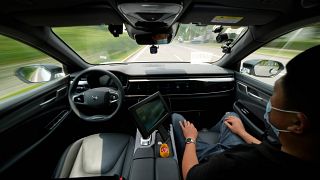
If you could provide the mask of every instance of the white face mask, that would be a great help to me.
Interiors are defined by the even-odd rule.
[[[269,125],[270,125],[273,131],[276,135],[278,138],[279,136],[279,132],[292,132],[288,130],[282,130],[277,128],[272,124],[271,124],[269,116],[269,112],[270,113],[272,109],[282,112],[289,113],[296,113],[294,114],[300,113],[296,111],[292,111],[284,110],[272,107],[271,102],[269,99],[267,106],[266,107],[266,111],[264,115],[264,118]]]

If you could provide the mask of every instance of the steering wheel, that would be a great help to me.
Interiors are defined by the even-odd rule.
[[[121,83],[119,79],[112,73],[106,70],[95,68],[88,68],[77,75],[74,79],[69,89],[68,96],[69,101],[71,108],[77,116],[86,121],[93,122],[102,122],[110,120],[119,110],[122,104],[124,97],[124,91]],[[113,81],[117,88],[116,89],[109,87],[101,87],[89,89],[81,93],[77,93],[76,89],[81,78],[92,73],[98,73],[103,75],[107,75]],[[86,107],[88,107],[93,109],[98,108],[106,108],[106,109],[112,105],[116,105],[115,111],[114,109],[111,114],[106,114],[90,115],[92,116],[86,115],[77,108],[77,104]]]

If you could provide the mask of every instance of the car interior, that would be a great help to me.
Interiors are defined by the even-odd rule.
[[[61,66],[38,63],[17,68],[11,74],[22,82],[34,85],[40,82],[41,85],[29,91],[0,101],[0,177],[7,178],[21,177],[64,178],[108,178],[136,180],[167,179],[182,179],[181,170],[181,154],[177,154],[171,119],[171,113],[179,113],[192,122],[197,128],[200,136],[210,144],[217,143],[217,135],[206,130],[216,124],[225,113],[233,111],[239,115],[245,126],[247,131],[259,139],[278,146],[278,141],[274,134],[269,132],[263,117],[266,105],[273,91],[273,86],[243,74],[243,72],[259,76],[255,70],[261,59],[250,60],[242,64],[241,61],[253,52],[276,38],[305,26],[320,22],[320,3],[315,0],[223,0],[46,0],[21,0],[17,1],[5,0],[1,1],[0,34],[29,46],[56,60]],[[146,47],[151,58],[166,50],[167,45],[175,43],[179,46],[187,43],[200,45],[214,40],[219,43],[216,54],[221,53],[217,61],[202,63],[179,62],[168,59],[161,61],[144,61],[143,57],[134,62],[128,61],[104,63],[91,63],[79,52],[59,34],[59,28],[93,26],[106,25],[104,31],[112,34],[113,42],[118,40],[125,34],[138,45]],[[216,37],[197,36],[187,41],[185,36],[180,36],[178,30],[191,25],[198,27],[215,26],[209,31],[216,33]],[[282,63],[272,61],[272,67],[260,77],[273,77],[284,72],[285,67]],[[225,26],[244,27],[235,39],[224,33]],[[167,143],[170,155],[162,158],[160,145]],[[11,65],[0,58],[1,74]],[[185,48],[186,52],[195,50],[190,47]],[[7,55],[5,51],[0,51],[3,55]],[[30,57],[22,57],[27,61]],[[32,75],[25,73],[33,71]],[[174,53],[168,50],[167,54]]]

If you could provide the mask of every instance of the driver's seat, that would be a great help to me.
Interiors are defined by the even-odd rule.
[[[121,176],[127,180],[134,151],[134,139],[130,136],[125,134],[109,133],[102,133],[100,134],[90,135],[75,142],[68,147],[63,154],[56,168],[53,178],[85,177],[94,176]]]

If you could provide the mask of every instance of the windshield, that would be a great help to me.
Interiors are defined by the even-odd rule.
[[[104,25],[96,26],[56,27],[58,28],[53,28],[54,33],[56,34],[88,63],[93,64],[101,64],[125,62],[127,63],[134,62],[186,62],[195,63],[214,62],[219,60],[224,54],[221,48],[221,44],[216,42],[216,38],[218,34],[213,32],[216,29],[220,27],[211,25],[205,26],[197,26],[193,24],[180,24],[177,34],[170,44],[166,44],[156,45],[157,49],[157,53],[153,54],[150,53],[150,49],[151,45],[138,45],[127,33],[124,28],[123,33],[118,37],[114,37],[108,30],[108,26]],[[228,39],[232,39],[233,43],[241,36],[246,29],[245,27],[236,27],[224,26],[221,32],[228,34]]]

